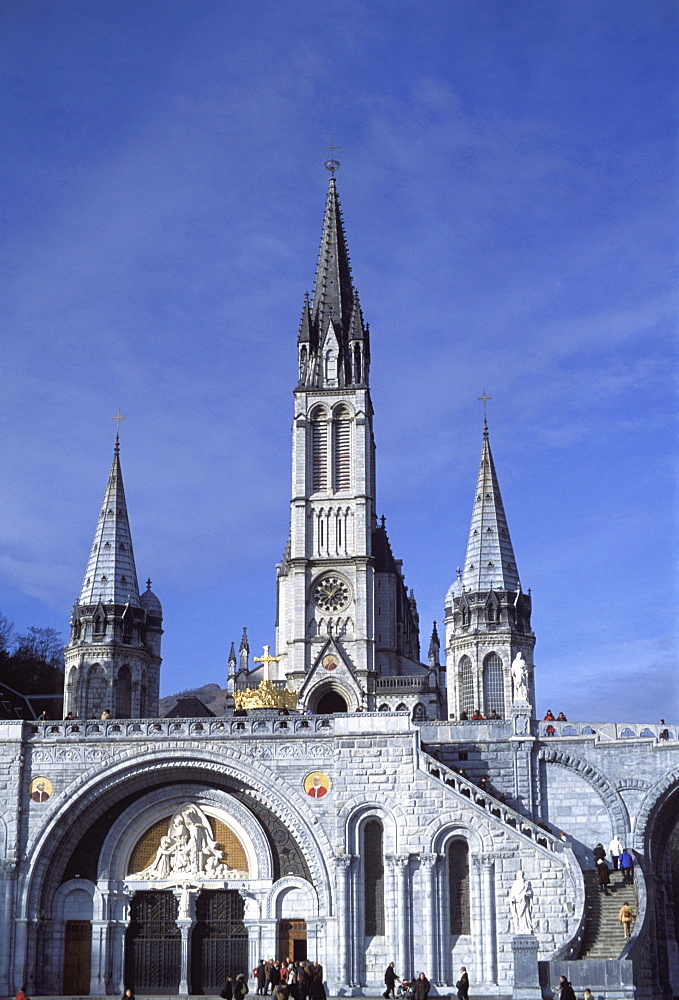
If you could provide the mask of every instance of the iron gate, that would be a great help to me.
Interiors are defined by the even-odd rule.
[[[137,991],[156,993],[178,993],[180,977],[181,933],[175,922],[178,914],[178,903],[172,892],[145,891],[134,894],[131,904],[131,921],[126,933],[125,964],[125,985]]]
[[[203,890],[196,900],[196,921],[191,938],[191,993],[219,994],[224,985],[227,974],[235,977],[239,972],[248,975],[248,932],[243,922],[244,912],[244,901],[236,890]]]

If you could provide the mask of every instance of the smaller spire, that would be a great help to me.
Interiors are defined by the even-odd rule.
[[[247,634],[247,628],[243,627],[242,635],[239,649],[240,667],[240,672],[247,673],[249,669],[249,653],[250,649]]]
[[[441,666],[439,657],[440,651],[440,642],[437,630],[437,624],[434,620],[428,653],[429,664],[432,668]]]

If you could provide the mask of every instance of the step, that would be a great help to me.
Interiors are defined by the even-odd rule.
[[[579,958],[596,959],[614,959],[619,957],[625,945],[626,940],[623,935],[622,926],[619,921],[619,908],[627,900],[636,914],[638,907],[637,895],[634,885],[624,885],[621,871],[611,871],[611,883],[608,887],[609,895],[601,893],[597,882],[595,870],[583,871],[585,886],[585,928]]]

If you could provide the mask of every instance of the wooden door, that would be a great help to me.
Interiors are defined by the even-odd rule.
[[[63,981],[63,994],[73,996],[89,995],[90,989],[90,976],[92,929],[91,922],[86,920],[68,920],[65,927],[65,935]]]

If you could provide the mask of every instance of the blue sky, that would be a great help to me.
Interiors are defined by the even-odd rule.
[[[224,678],[229,645],[247,624],[254,653],[273,640],[275,567],[287,538],[295,343],[303,293],[312,287],[327,180],[324,148],[331,139],[341,146],[338,178],[356,284],[372,334],[372,381],[378,455],[378,507],[419,604],[423,647],[464,554],[481,443],[481,392],[488,389],[491,441],[523,586],[533,590],[538,710],[564,710],[572,719],[677,720],[676,561],[677,53],[678,11],[673,2],[473,0],[255,0],[80,0],[4,0],[0,12],[2,256],[0,406],[3,517],[0,521],[0,609],[20,627],[50,625],[63,630],[80,587],[111,459],[117,407],[127,416],[121,428],[123,469],[140,581],[150,575],[165,612],[163,694]]]

